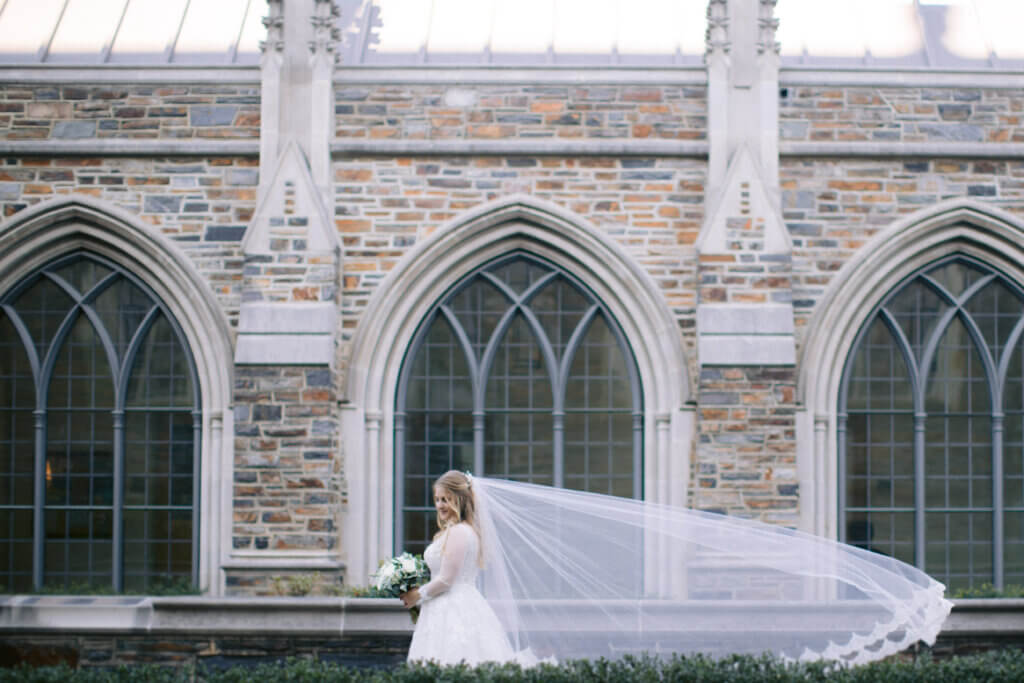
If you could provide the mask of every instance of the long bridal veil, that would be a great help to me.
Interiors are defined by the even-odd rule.
[[[943,596],[944,586],[913,567],[889,557],[784,528],[708,513],[595,494],[478,477],[473,482],[485,552],[480,589],[498,614],[522,660],[614,657],[645,652],[656,655],[703,652],[713,655],[770,652],[786,659],[829,659],[851,664],[874,660],[899,651],[921,640],[932,643],[952,606]]]

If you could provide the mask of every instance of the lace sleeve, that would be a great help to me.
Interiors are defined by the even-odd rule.
[[[473,533],[472,529],[467,524],[457,524],[447,531],[447,537],[443,541],[441,567],[438,575],[419,589],[420,602],[434,598],[450,589],[459,575],[466,557]]]

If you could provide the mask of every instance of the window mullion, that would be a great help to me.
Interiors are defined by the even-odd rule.
[[[914,452],[913,456],[914,468],[914,539],[915,565],[918,569],[925,570],[925,544],[926,540],[925,527],[925,431],[927,414],[923,412],[914,412]]]
[[[124,443],[125,431],[125,414],[123,409],[118,408],[112,411],[113,425],[113,442],[114,446],[113,461],[112,542],[112,578],[113,588],[116,593],[124,591],[123,532],[124,465],[125,447]]]
[[[194,585],[199,586],[199,574],[200,518],[205,512],[201,506],[201,488],[200,484],[202,441],[202,412],[197,408],[192,411],[193,423],[193,477],[192,500],[192,580]]]
[[[42,590],[44,575],[44,504],[46,492],[45,488],[46,430],[46,412],[44,408],[38,408],[33,412],[34,420],[34,435],[35,439],[34,466],[33,527],[33,562],[32,567],[33,589],[37,591]]]
[[[848,475],[846,462],[847,458],[847,413],[839,413],[837,417],[838,462],[837,467],[840,474],[837,495],[839,515],[838,532],[840,542],[847,542],[846,522],[847,510],[846,480]]]
[[[1003,454],[1004,416],[1002,412],[997,410],[992,413],[992,477],[993,533],[993,583],[997,589],[1002,589],[1004,585],[1004,507],[1003,484]]]

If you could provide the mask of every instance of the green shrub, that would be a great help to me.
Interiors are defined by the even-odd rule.
[[[979,586],[974,587],[957,589],[949,592],[948,597],[956,599],[957,598],[1024,598],[1024,586],[1020,585],[1009,585],[1005,586],[1001,589],[997,588],[991,583],[984,583]]]
[[[329,681],[347,683],[426,683],[436,681],[451,683],[584,683],[590,681],[613,682],[698,681],[706,683],[900,683],[935,681],[956,681],[962,683],[1024,680],[1024,653],[1017,650],[1003,650],[984,654],[938,660],[926,653],[914,659],[897,657],[857,667],[844,668],[828,663],[788,663],[769,657],[733,656],[717,660],[702,656],[678,657],[665,661],[641,657],[618,660],[582,660],[523,669],[515,665],[486,665],[475,668],[466,666],[442,667],[430,664],[403,665],[390,670],[356,669],[316,660],[294,658],[283,662],[215,671],[166,668],[150,664],[129,668],[72,670],[65,666],[37,668],[0,669],[0,683],[16,681],[30,683],[98,683],[103,680],[130,683],[181,683],[194,680],[210,683],[315,683]]]

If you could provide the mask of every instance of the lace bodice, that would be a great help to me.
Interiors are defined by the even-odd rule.
[[[424,552],[424,559],[430,569],[432,580],[420,589],[420,594],[423,599],[434,598],[459,584],[475,584],[479,569],[477,559],[479,547],[479,539],[473,528],[464,522],[449,528],[431,543]]]

